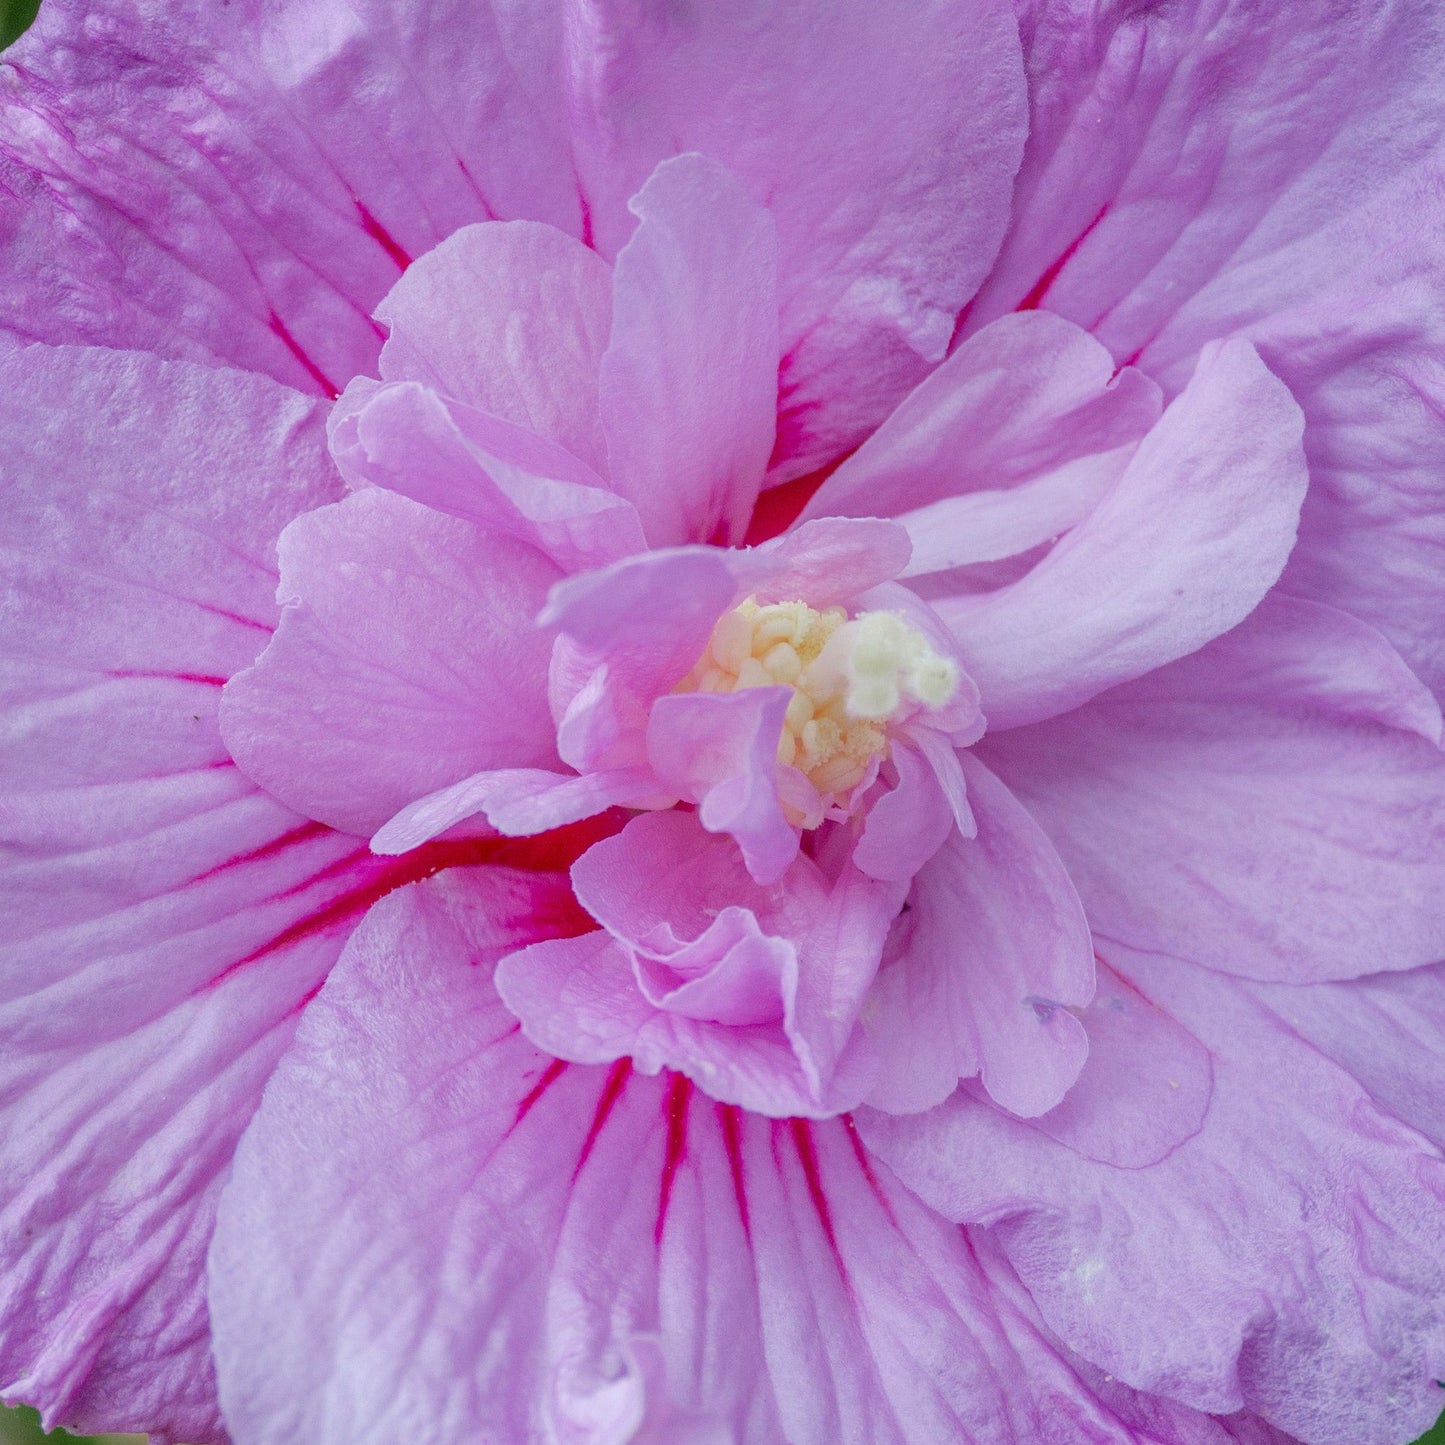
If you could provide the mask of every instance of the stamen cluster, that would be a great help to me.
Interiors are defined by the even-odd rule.
[[[847,794],[866,778],[874,761],[887,756],[887,724],[911,701],[931,708],[944,705],[959,683],[956,665],[935,653],[919,631],[891,612],[864,613],[851,619],[841,606],[820,611],[799,600],[761,605],[749,598],[717,622],[707,651],[676,690],[724,693],[759,687],[787,686],[794,689],[777,749],[778,763],[800,770],[823,796]]]

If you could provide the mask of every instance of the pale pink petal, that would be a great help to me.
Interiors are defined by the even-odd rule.
[[[1291,548],[1306,481],[1298,408],[1247,343],[1231,342],[1207,350],[1189,386],[1140,445],[1120,481],[1095,511],[1019,581],[992,594],[935,600],[936,610],[955,631],[968,670],[978,684],[991,729],[1014,726],[1064,712],[1106,688],[1191,652],[1244,618],[1278,577]]]
[[[1244,976],[1300,983],[1415,967],[1445,953],[1445,925],[1435,904],[1445,863],[1445,761],[1436,745],[1440,717],[1433,700],[1386,641],[1370,627],[1331,609],[1275,595],[1244,625],[1192,657],[1097,699],[1074,714],[988,740],[980,749],[1040,819],[1068,864],[1095,928],[1137,946],[1165,950]]]
[[[1213,1056],[1214,1090],[1203,1128],[1149,1168],[1119,1168],[1099,1163],[962,1093],[931,1114],[905,1118],[868,1114],[862,1131],[921,1196],[954,1220],[988,1220],[1050,1326],[1075,1349],[1127,1384],[1214,1413],[1248,1409],[1293,1435],[1323,1445],[1410,1440],[1434,1423],[1445,1366],[1445,1281],[1438,1243],[1445,1226],[1445,1163],[1435,1145],[1377,1108],[1358,1083],[1250,995],[1248,986],[1205,969],[1101,941],[1101,956],[1202,1042]]]
[[[52,1424],[156,1431],[158,1440],[220,1438],[202,1272],[218,1190],[233,1148],[294,1025],[294,1011],[324,975],[377,873],[348,840],[293,815],[257,791],[231,766],[215,724],[222,680],[251,661],[274,625],[274,537],[293,514],[335,495],[317,405],[267,379],[115,352],[33,347],[0,359],[0,592],[7,600],[0,640],[0,1243],[0,1289],[8,1303],[0,1350],[0,1394],[37,1405]],[[36,418],[64,416],[63,442]],[[224,489],[195,485],[223,475]]]
[[[605,564],[644,548],[642,531],[634,509],[570,452],[517,426],[442,397],[415,382],[379,384],[365,377],[350,385],[331,415],[331,448],[341,470],[353,484],[381,486],[441,511],[468,519],[484,529],[532,543],[568,572]]]
[[[1438,693],[1444,683],[1445,515],[1437,503],[1445,450],[1440,373],[1445,331],[1432,295],[1445,223],[1439,172],[1445,25],[1435,7],[1398,0],[1343,12],[1324,0],[1305,0],[1267,13],[1236,6],[1151,13],[1147,26],[1126,10],[1028,3],[1020,14],[1035,90],[1034,122],[1017,194],[1013,227],[998,266],[969,314],[972,326],[1019,305],[1046,305],[1095,332],[1119,360],[1135,360],[1173,392],[1183,385],[1204,342],[1244,334],[1287,385],[1304,412],[1312,483],[1287,580],[1292,591],[1346,608],[1382,629]]]
[[[972,840],[955,833],[916,878],[898,957],[880,973],[863,1020],[881,1056],[879,1079],[868,1102],[889,1111],[910,1112],[931,1108],[952,1093],[960,1079],[979,1074],[986,1092],[1001,1106],[1024,1117],[1042,1114],[1056,1106],[1083,1069],[1088,1049],[1086,1031],[1071,1010],[1088,1004],[1094,993],[1093,951],[1082,907],[1052,846],[1023,808],[979,761],[961,754],[978,831]]]
[[[1213,1072],[1209,1052],[1187,1028],[1105,964],[1098,962],[1096,995],[1078,1015],[1087,1035],[1088,1056],[1080,1074],[1058,1105],[1029,1121],[1038,1131],[1090,1158],[1118,1168],[1141,1168],[1157,1163],[1201,1129],[1213,1091]]]
[[[550,639],[535,627],[535,616],[558,571],[536,551],[377,489],[365,489],[337,506],[319,509],[294,522],[282,536],[282,619],[274,639],[256,665],[229,683],[222,708],[226,744],[246,773],[299,812],[367,837],[406,804],[472,773],[502,767],[544,767],[555,760],[546,688]]]
[[[733,843],[705,832],[691,816],[677,810],[637,816],[620,833],[590,848],[572,867],[572,881],[581,905],[604,927],[655,958],[673,957],[688,940],[704,935],[713,920],[729,907],[748,909],[773,933],[799,939],[809,932],[826,907],[828,888],[821,871],[808,859],[800,859],[785,888],[770,888],[753,880]]]
[[[684,25],[658,15],[642,21],[632,5],[606,0],[589,6],[572,31],[569,61],[579,173],[600,250],[613,256],[632,232],[625,204],[661,160],[679,151],[697,150],[724,164],[773,215],[778,226],[783,398],[777,454],[781,475],[803,474],[854,446],[945,353],[960,308],[986,273],[1004,223],[1026,118],[1015,18],[1009,6],[989,0],[963,7],[933,1],[895,12],[861,0],[798,4],[767,0],[694,10]]]
[[[848,603],[860,593],[893,580],[906,568],[912,547],[905,530],[891,522],[870,518],[825,517],[804,521],[776,538],[736,556],[735,564],[741,578],[761,601],[802,598],[818,609]]]
[[[1220,1425],[1100,1382],[1101,1403],[989,1244],[937,1219],[864,1151],[848,1122],[765,1121],[703,1098],[684,1078],[556,1063],[519,1036],[488,979],[497,941],[484,898],[445,878],[391,897],[372,914],[310,1011],[242,1148],[225,1202],[212,1264],[211,1301],[227,1420],[249,1445],[344,1445],[414,1436],[418,1420],[440,1440],[648,1441],[650,1445],[877,1445],[932,1445],[955,1440],[1002,1445],[1090,1439],[1098,1445],[1279,1445],[1279,1436]]]
[[[406,11],[377,0],[286,0],[263,8],[184,0],[158,11],[130,0],[51,0],[34,31],[8,56],[0,102],[0,227],[8,260],[0,285],[0,323],[27,337],[140,348],[260,370],[319,394],[335,394],[352,375],[373,371],[380,337],[370,313],[409,261],[470,222],[527,216],[579,234],[583,221],[567,135],[560,10],[445,1]]]
[[[557,743],[559,756],[578,772],[621,771],[647,767],[646,734],[651,688],[635,689],[614,674],[606,662],[592,666],[579,687],[570,665],[576,662],[580,673],[590,660],[565,634],[555,643],[549,681],[553,714],[558,716]]]
[[[478,830],[516,837],[535,834],[588,818],[617,805],[639,803],[658,796],[657,784],[646,771],[597,773],[581,776],[530,768],[479,773],[416,801],[391,818],[370,840],[373,852],[386,855],[404,853],[481,814],[486,823]]]
[[[719,548],[696,546],[646,553],[556,584],[539,619],[545,627],[555,627],[597,664],[604,658],[613,682],[649,700],[671,690],[691,669],[707,647],[715,621],[745,595],[735,577],[731,554]]]
[[[904,577],[920,577],[978,564],[1000,562],[1053,542],[1086,518],[1123,475],[1135,449],[1133,444],[1083,456],[1010,489],[966,492],[899,515],[896,520],[907,532],[914,547]],[[936,590],[945,594],[949,588],[941,582]]]
[[[613,488],[634,503],[653,548],[699,542],[739,543],[746,530],[773,444],[777,404],[778,326],[776,287],[777,239],[771,218],[721,165],[694,153],[662,162],[630,204],[640,224],[615,261],[612,331],[600,372],[601,416]]]
[[[777,750],[793,689],[781,687],[747,689],[727,695],[696,693],[663,697],[653,705],[647,732],[648,758],[661,790],[696,804],[698,821],[710,832],[730,834],[735,840],[753,877],[761,884],[775,884],[797,855],[801,836],[784,815],[777,784]]]
[[[1445,963],[1403,972],[1381,973],[1344,982],[1305,986],[1255,985],[1255,992],[1289,1026],[1358,1079],[1380,1106],[1445,1149],[1445,1115],[1440,1106],[1445,1090]]]
[[[895,744],[891,751],[892,766],[897,775],[896,782],[871,805],[853,854],[853,863],[870,877],[908,882],[932,858],[956,826],[948,798],[927,760],[911,747]]]
[[[858,1020],[879,968],[888,936],[907,894],[907,881],[877,880],[848,861],[830,887],[815,920],[799,940],[798,984],[788,1025],[793,1044],[816,1096],[825,1099],[837,1075],[848,1070],[852,1057],[868,1068],[870,1081],[878,1070],[872,1049],[860,1049]]]
[[[1133,369],[1118,369],[1107,349],[1080,327],[1045,312],[1003,318],[967,341],[912,392],[854,454],[825,481],[806,508],[803,516],[856,515],[899,516],[947,499],[1014,488],[1089,458],[1137,443],[1159,418],[1162,404],[1158,386]]]
[[[968,801],[966,784],[958,749],[977,741],[977,736],[967,737],[967,741],[956,744],[954,739],[933,728],[916,724],[905,732],[909,742],[927,761],[949,806],[955,826],[963,837],[971,838],[977,835],[977,824]],[[979,733],[981,737],[983,728],[980,720]]]
[[[558,445],[605,476],[607,455],[599,429],[597,394],[598,370],[611,325],[612,272],[598,255],[569,235],[550,226],[516,220],[464,227],[413,263],[377,307],[374,315],[390,329],[378,363],[384,380],[414,381]]]

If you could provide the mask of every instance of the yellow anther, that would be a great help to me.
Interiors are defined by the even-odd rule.
[[[703,658],[676,690],[724,693],[752,688],[784,685],[793,688],[777,750],[778,763],[803,771],[827,802],[843,798],[865,779],[874,760],[887,754],[887,724],[909,701],[933,709],[946,704],[958,686],[956,664],[934,652],[922,633],[893,613],[864,613],[851,621],[841,607],[819,611],[798,600],[761,605],[749,599],[718,620]]]

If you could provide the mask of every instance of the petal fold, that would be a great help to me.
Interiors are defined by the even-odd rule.
[[[275,637],[255,665],[228,683],[221,705],[226,744],[247,774],[298,811],[349,832],[369,836],[405,805],[476,772],[503,767],[543,767],[556,762],[546,682],[552,640],[535,626],[535,617],[558,570],[535,550],[374,487],[293,522],[281,539],[283,613]]]
[[[1275,594],[1245,623],[1193,656],[1106,694],[1073,714],[986,740],[979,749],[1039,818],[1067,863],[1095,928],[1139,947],[1160,949],[1245,977],[1300,983],[1417,967],[1445,953],[1445,763],[1438,746],[1439,714],[1433,698],[1379,632],[1333,609]]]
[[[1089,1386],[989,1245],[936,1217],[863,1150],[848,1122],[767,1121],[710,1101],[675,1074],[651,1080],[623,1067],[561,1066],[517,1035],[488,978],[500,933],[482,897],[453,874],[395,894],[373,911],[309,1013],[236,1162],[211,1260],[212,1299],[227,1420],[251,1445],[376,1445],[412,1433],[417,1419],[444,1445],[485,1438],[662,1445],[729,1440],[741,1445],[933,1445],[952,1439],[1002,1445],[1089,1439],[1100,1445],[1283,1445],[1271,1432],[1235,1429],[1103,1383]]]
[[[1009,728],[1065,712],[1105,689],[1191,652],[1245,618],[1277,579],[1292,548],[1307,479],[1298,407],[1246,342],[1213,345],[1202,357],[1191,383],[1139,445],[1122,476],[1098,507],[1019,580],[986,595],[943,598],[933,604],[955,633],[969,673],[978,684],[991,729]]]
[[[684,154],[662,163],[630,204],[640,223],[615,260],[611,339],[601,360],[600,383],[602,425],[614,489],[636,506],[650,545],[657,548],[696,542],[739,543],[745,533],[773,444],[777,402],[778,329],[776,287],[777,243],[772,219],[724,168],[698,154]]]

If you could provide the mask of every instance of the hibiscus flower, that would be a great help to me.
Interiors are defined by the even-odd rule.
[[[78,7],[56,0],[8,67],[0,131],[6,678],[0,1378],[53,1419],[200,1441],[1129,1442],[1404,1442],[1433,1421],[1445,1372],[1445,1123],[1440,1110],[1445,796],[1439,703],[1439,400],[1433,310],[1440,20],[1423,4],[1274,16],[1240,4],[1156,13],[999,4],[697,9],[441,5],[418,17],[369,6]]]

